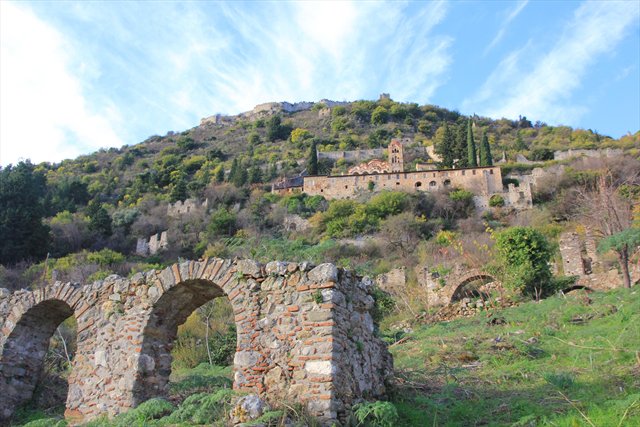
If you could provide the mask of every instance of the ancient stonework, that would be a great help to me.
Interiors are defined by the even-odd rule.
[[[561,234],[559,240],[559,247],[562,259],[563,272],[565,276],[578,276],[573,289],[586,288],[592,290],[604,290],[616,288],[623,286],[623,280],[621,275],[615,267],[608,270],[604,268],[596,250],[596,241],[590,231],[586,230],[584,234],[573,232],[566,232]],[[640,281],[640,266],[636,264],[630,264],[630,270],[631,282],[634,283]]]
[[[149,237],[149,239],[139,238],[137,239],[136,250],[136,254],[143,256],[154,255],[160,251],[168,249],[169,248],[166,229],[165,231],[156,234]]]
[[[77,322],[77,351],[70,374],[66,416],[76,421],[91,419],[103,414],[114,416],[150,398],[165,395],[171,369],[171,351],[178,327],[199,306],[217,297],[227,297],[233,308],[237,330],[237,347],[234,359],[234,389],[251,392],[277,403],[279,399],[303,402],[310,413],[320,418],[325,425],[345,420],[352,405],[364,398],[379,398],[385,395],[385,381],[392,371],[392,359],[383,342],[375,336],[370,311],[374,304],[370,283],[330,264],[313,267],[307,264],[272,262],[265,266],[250,260],[207,259],[200,261],[185,261],[162,270],[139,273],[128,280],[115,275],[89,285],[58,282],[36,291],[0,292],[0,420],[10,417],[16,407],[30,399],[39,376],[50,337],[64,319],[74,315]]]

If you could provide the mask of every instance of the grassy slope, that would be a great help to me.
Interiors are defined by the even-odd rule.
[[[421,326],[408,335],[408,340],[391,348],[394,355],[396,368],[405,380],[400,386],[394,399],[402,418],[402,425],[431,426],[516,425],[587,426],[640,426],[640,288],[605,293],[559,296],[537,303],[533,302],[492,315],[506,320],[503,325],[489,325],[487,317],[480,316],[444,323]]]

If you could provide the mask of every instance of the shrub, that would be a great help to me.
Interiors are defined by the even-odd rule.
[[[501,264],[506,274],[506,286],[529,295],[537,295],[549,293],[552,289],[551,272],[548,264],[551,257],[551,249],[545,237],[538,231],[530,227],[513,227],[496,234],[496,245]]]
[[[138,406],[138,407],[116,417],[113,421],[112,425],[125,427],[138,426],[146,426],[148,421],[155,420],[161,418],[174,410],[174,408],[172,404],[165,400],[160,398],[155,398],[146,401]]]
[[[100,266],[107,266],[121,263],[125,261],[125,257],[124,255],[110,249],[106,248],[96,252],[92,252],[87,254],[87,261],[97,264]]]
[[[398,425],[399,417],[396,407],[390,402],[377,401],[375,402],[366,402],[358,404],[353,407],[353,414],[360,425],[375,427],[393,427]]]
[[[211,216],[209,224],[207,228],[209,235],[214,236],[221,236],[223,235],[230,236],[234,234],[236,230],[236,215],[225,208],[220,207]]]
[[[489,202],[489,206],[492,207],[502,207],[505,205],[505,201],[503,197],[499,195],[496,194],[491,196]]]

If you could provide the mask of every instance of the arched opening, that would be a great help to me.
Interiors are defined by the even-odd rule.
[[[437,185],[436,181],[430,181],[429,186],[431,187],[435,187]]]
[[[593,290],[588,287],[581,285],[575,285],[573,286],[572,286],[563,290],[562,292],[565,294],[575,291],[580,290],[582,290],[588,293],[593,292]]]
[[[451,181],[449,179],[445,179],[447,180],[444,180],[443,184],[445,185],[443,186],[449,186],[451,185]]]
[[[143,341],[133,388],[133,399],[135,405],[154,397],[169,397],[180,399],[172,392],[171,381],[176,382],[192,375],[191,369],[198,368],[199,375],[208,368],[201,364],[223,364],[230,365],[236,350],[237,336],[231,305],[223,290],[212,282],[207,280],[187,280],[176,285],[161,296],[154,305],[143,333]],[[231,387],[231,370],[227,369],[223,374],[226,379],[218,377],[214,382],[219,386],[222,379],[223,386]],[[207,387],[205,377],[203,381],[202,387]]]
[[[489,290],[483,289],[484,285],[495,281],[494,277],[484,274],[480,274],[466,279],[458,285],[451,298],[451,303],[456,302],[466,298],[475,299],[479,298],[485,300],[489,298]]]
[[[422,183],[419,181],[415,183],[415,187],[418,188],[422,186]]]
[[[30,308],[22,315],[7,339],[2,354],[0,368],[0,391],[2,395],[0,407],[0,419],[11,416],[14,410],[27,405],[51,415],[60,415],[64,413],[69,385],[68,380],[76,345],[76,333],[74,311],[64,300],[45,300]]]

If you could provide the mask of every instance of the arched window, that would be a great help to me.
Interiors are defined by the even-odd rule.
[[[417,188],[422,186],[422,183],[419,181],[415,183],[415,187]]]
[[[445,180],[443,184],[446,186],[448,186],[452,183],[451,182],[448,178],[447,180]]]
[[[437,185],[436,181],[431,181],[429,184],[430,187],[435,187]]]

